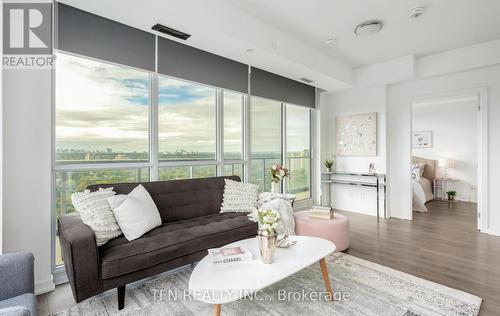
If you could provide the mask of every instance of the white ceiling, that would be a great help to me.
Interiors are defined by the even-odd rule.
[[[127,0],[60,0],[65,3],[102,16],[151,32],[151,26],[159,22],[191,34],[191,38],[183,43],[295,79],[306,77],[314,80],[314,86],[331,91],[346,89],[354,85],[354,73],[353,68],[412,54],[424,55],[500,38],[500,0],[282,0],[145,0],[141,1]],[[356,38],[352,30],[359,23],[370,19],[381,19],[386,24],[382,31],[369,38]],[[414,21],[409,17],[410,9],[417,5],[425,5],[426,11],[420,19]],[[333,35],[340,40],[332,47],[325,45],[324,41]],[[251,54],[246,52],[249,47],[256,51]]]
[[[268,0],[226,0],[282,30],[319,50],[352,66],[366,65],[412,54],[423,55],[453,49],[500,38],[500,0],[316,0],[312,1]],[[354,27],[365,20],[380,19],[386,24],[381,32],[369,38],[357,38],[353,32]],[[413,7],[423,5],[426,9],[424,14],[416,20],[409,17],[410,11]],[[333,36],[340,40],[332,47],[325,46],[325,40]]]

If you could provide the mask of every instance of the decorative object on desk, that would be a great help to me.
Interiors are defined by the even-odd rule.
[[[308,212],[308,214],[310,218],[324,219],[330,220],[334,217],[334,213],[332,207],[328,206],[313,206]]]
[[[444,175],[443,179],[447,179],[447,170],[455,167],[455,163],[453,159],[444,158],[440,158],[442,159],[439,159],[438,166],[444,169]]]
[[[432,148],[432,131],[416,131],[412,133],[412,147],[415,148]]]
[[[227,264],[247,262],[252,260],[252,254],[247,248],[240,246],[234,247],[216,248],[208,249],[208,252],[211,256],[214,265]]]
[[[277,247],[280,248],[289,248],[291,247],[297,243],[297,241],[288,239],[288,236],[284,236],[284,237],[278,239],[277,243]]]
[[[268,264],[272,263],[277,243],[277,236],[276,229],[281,218],[279,213],[273,210],[268,210],[260,209],[254,212],[253,212],[248,215],[251,220],[258,223],[259,227],[257,238],[259,245],[260,253],[263,263]]]
[[[288,169],[281,165],[282,164],[277,164],[272,166],[270,170],[271,174],[272,181],[271,184],[271,192],[274,193],[279,193],[280,191],[280,184],[283,179],[289,175]]]
[[[457,192],[453,190],[449,190],[451,191],[447,191],[446,193],[449,201],[454,201],[455,199],[455,195],[456,197]]]
[[[374,163],[370,163],[368,173],[372,175],[375,175],[376,174],[376,170],[375,165]]]
[[[328,160],[328,159],[324,161],[324,164],[326,168],[326,172],[332,172],[333,169],[332,168],[334,163],[333,160]]]
[[[361,114],[346,116],[336,117],[336,154],[340,156],[377,156],[377,115],[376,111],[371,113]]]

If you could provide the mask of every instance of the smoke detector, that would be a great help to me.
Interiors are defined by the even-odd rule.
[[[423,6],[419,6],[411,9],[410,13],[410,17],[414,19],[416,19],[420,17],[424,12],[425,8]]]
[[[371,21],[367,21],[360,24],[354,29],[354,33],[358,36],[363,37],[367,37],[375,34],[380,31],[383,27],[383,22],[378,20],[369,20]]]

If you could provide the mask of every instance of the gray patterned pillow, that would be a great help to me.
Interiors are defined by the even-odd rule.
[[[256,204],[258,196],[258,185],[244,183],[227,179],[225,179],[225,184],[223,197],[223,201],[221,209],[221,213],[228,212],[253,212],[256,208]]]
[[[115,195],[113,188],[107,188],[105,189],[99,188],[99,190],[94,192],[86,191],[74,193],[71,197],[72,203],[75,209],[79,214],[84,224],[88,225],[95,233],[97,245],[100,246],[112,239],[122,234],[107,199],[108,198]]]

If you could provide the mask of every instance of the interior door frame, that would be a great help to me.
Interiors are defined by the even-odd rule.
[[[488,172],[489,168],[488,161],[489,146],[488,119],[488,87],[479,87],[477,88],[456,90],[442,93],[436,93],[418,97],[411,99],[410,124],[410,134],[413,130],[413,105],[414,103],[446,98],[468,96],[476,96],[478,100],[478,113],[477,117],[478,127],[477,132],[478,142],[477,155],[478,170],[477,174],[478,178],[477,193],[477,229],[482,232],[487,233],[491,233],[489,230],[489,180]],[[410,161],[412,156],[413,148],[410,144]],[[409,204],[413,205],[412,200]],[[412,207],[410,211],[412,214]]]

